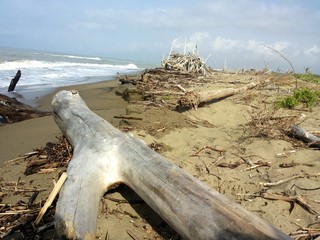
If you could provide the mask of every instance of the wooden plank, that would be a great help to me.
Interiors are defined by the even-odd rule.
[[[292,239],[287,235],[212,189],[177,166],[146,146],[143,142],[127,134],[123,133],[95,114],[89,109],[76,91],[60,91],[54,98],[52,103],[55,121],[74,147],[74,156],[70,163],[67,171],[68,178],[61,191],[56,210],[55,223],[56,228],[59,233],[70,239],[94,239],[99,203],[102,196],[113,184],[124,183],[131,188],[170,225],[185,239]]]

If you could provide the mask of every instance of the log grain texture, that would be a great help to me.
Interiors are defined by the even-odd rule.
[[[57,232],[69,239],[95,239],[96,223],[100,201],[103,194],[115,184],[123,183],[131,188],[170,225],[185,239],[291,239],[290,237],[254,214],[228,199],[216,191],[212,189],[145,145],[142,141],[120,131],[91,111],[76,91],[60,91],[54,97],[52,103],[54,119],[63,133],[69,140],[74,148],[73,158],[70,162],[67,171],[68,177],[61,190],[56,210],[55,225]]]

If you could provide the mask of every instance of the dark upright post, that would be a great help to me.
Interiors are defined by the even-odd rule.
[[[18,70],[14,78],[12,79],[8,88],[8,92],[13,91],[14,91],[15,87],[19,80],[21,76],[21,72],[22,71]]]

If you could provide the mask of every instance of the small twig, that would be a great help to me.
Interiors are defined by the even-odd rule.
[[[240,157],[247,165],[251,166],[255,166],[255,164],[250,160],[252,159],[243,158],[245,157]]]
[[[265,193],[264,195],[263,193],[263,198],[273,200],[281,200],[289,202],[297,203],[298,204],[309,212],[313,214],[319,214],[314,208],[307,203],[306,202],[306,201],[299,196],[287,196],[272,194]]]
[[[200,161],[204,164],[207,172],[208,174],[212,173],[210,171],[210,169],[206,163],[199,157],[198,157]]]
[[[288,168],[300,165],[311,167],[315,166],[313,165],[315,164],[308,164],[300,163],[296,163],[292,161],[291,163],[283,163],[279,164],[279,167],[284,168]]]
[[[224,152],[225,154],[225,150],[220,150],[209,146],[205,146],[203,147],[198,150],[193,154],[190,156],[198,156],[200,153],[201,152],[206,149],[208,149],[218,152],[222,155]]]
[[[166,130],[166,127],[164,127],[156,130],[157,132],[161,132]]]
[[[320,173],[316,173],[318,174],[309,175],[311,174],[301,174],[295,175],[285,179],[279,180],[275,182],[260,182],[259,184],[265,187],[267,187],[276,186],[289,181],[300,178],[311,177],[316,177],[320,175]]]
[[[143,118],[130,116],[114,116],[114,118],[122,119],[131,120],[143,120]]]
[[[29,199],[28,204],[29,209],[38,195],[40,193],[38,192],[40,191],[35,191]]]
[[[54,225],[54,221],[50,221],[52,222],[49,222],[41,226],[37,229],[37,233],[43,232],[44,231],[48,229],[49,228],[53,227]]]
[[[119,199],[111,197],[111,196],[106,195],[105,197],[104,195],[104,198],[117,203],[121,203],[136,204],[141,204],[145,202],[142,199],[132,200]]]
[[[182,92],[186,93],[188,91],[179,84],[177,85],[176,85]]]
[[[255,163],[253,163],[255,164],[251,166],[242,170],[241,171],[241,172],[250,170],[265,166],[265,167],[269,167],[271,166],[271,162],[263,162],[259,161]]]
[[[226,167],[232,169],[236,168],[242,164],[242,162],[238,161],[237,161],[233,163],[221,163],[216,166],[221,167]]]
[[[46,169],[40,169],[38,172],[38,174],[46,174],[54,172],[58,171],[57,170],[57,168],[48,168]]]
[[[20,210],[10,211],[11,210],[4,212],[0,213],[0,216],[11,215],[24,214],[37,212],[39,210],[35,209],[28,209],[24,210]]]
[[[134,235],[130,230],[126,230],[127,234],[134,240],[139,240],[139,238]]]
[[[33,192],[40,191],[44,191],[48,190],[46,188],[40,189],[30,189],[32,188],[25,189],[21,189],[14,187],[16,188],[12,189],[5,187],[1,187],[2,191],[13,191],[17,193]]]
[[[14,162],[18,161],[22,159],[24,159],[28,157],[39,153],[38,151],[35,151],[27,153],[22,156],[18,157],[17,158],[6,161],[5,164],[13,163]]]
[[[294,74],[296,74],[295,71],[295,70],[291,62],[279,51],[274,48],[271,47],[263,43],[260,44],[267,48],[279,54],[290,66]],[[297,89],[298,85],[297,87],[298,83],[296,78],[296,84],[295,88]]]
[[[117,203],[129,203],[129,201],[124,199],[119,199],[108,196],[104,196],[104,198]]]
[[[320,188],[320,187],[314,188],[304,188],[297,186],[299,185],[294,184],[291,188],[292,190],[293,187],[297,187],[298,189],[306,191],[310,191],[319,190]]]
[[[223,158],[224,160],[225,155],[223,155],[219,157],[218,158],[215,162],[212,162],[209,166],[210,170],[212,165],[217,165]]]

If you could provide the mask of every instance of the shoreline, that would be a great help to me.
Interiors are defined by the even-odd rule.
[[[110,81],[114,81],[118,82],[117,79],[117,75],[107,76],[104,80],[100,80],[95,82],[77,82],[79,83],[63,86],[38,85],[25,85],[19,86],[19,82],[15,89],[19,91],[7,92],[7,87],[0,87],[0,93],[7,96],[11,98],[16,98],[18,101],[31,106],[37,108],[39,107],[43,98],[46,98],[46,96],[58,91],[60,89],[71,89],[75,86],[78,87],[83,85],[85,86],[93,84],[97,84],[106,82]],[[130,77],[135,76],[141,75],[146,69],[142,69],[130,72],[127,74],[120,74],[121,77],[126,75]]]

